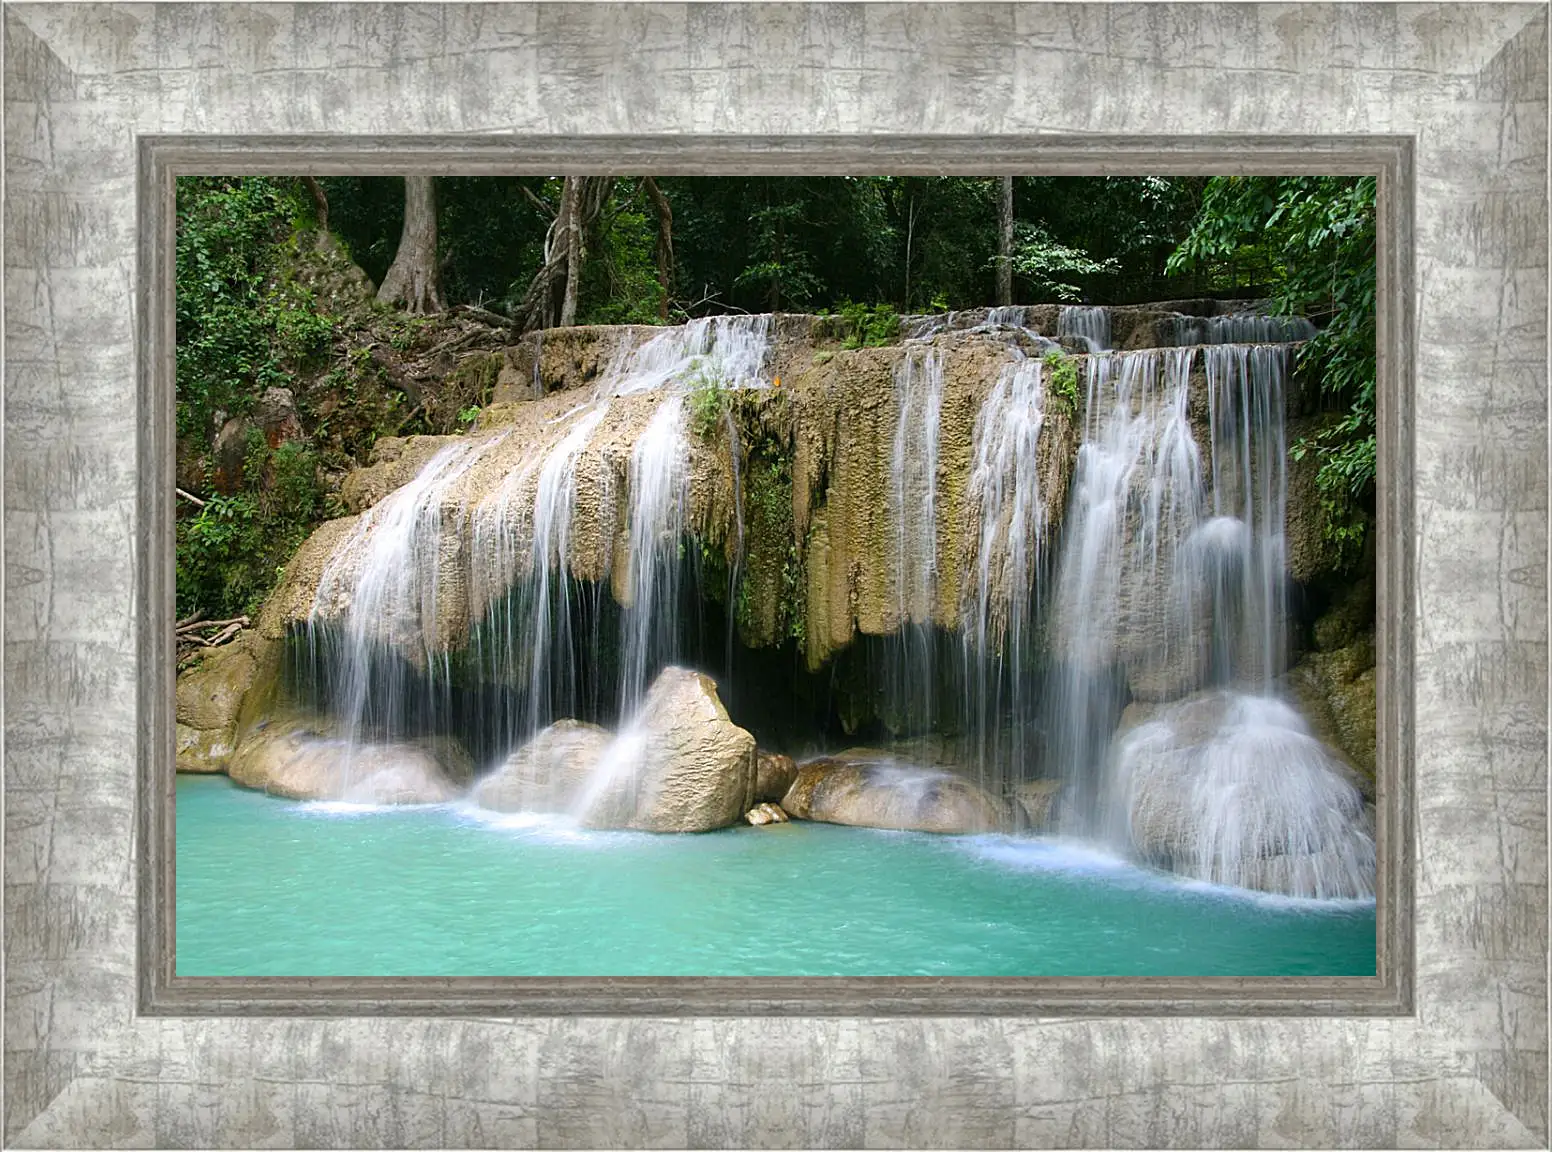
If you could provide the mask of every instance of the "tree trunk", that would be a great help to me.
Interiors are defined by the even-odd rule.
[[[1008,306],[1013,304],[1012,270],[1013,226],[1013,177],[1002,177],[999,202],[999,236],[997,270],[997,303],[1002,306]]]
[[[561,250],[565,253],[566,278],[558,324],[564,328],[575,324],[582,269],[582,228],[581,221],[584,177],[566,177],[559,220]]]
[[[661,296],[659,311],[659,323],[668,323],[673,264],[672,229],[672,208],[652,177],[645,177],[644,182],[645,188],[653,202],[658,221],[658,233],[656,249],[656,257]]]
[[[303,180],[313,200],[318,227],[322,230],[328,230],[328,202],[325,192],[315,177],[305,176]]]
[[[395,259],[384,279],[377,298],[382,302],[403,305],[407,311],[421,315],[444,310],[436,258],[437,237],[435,187],[431,176],[406,176],[405,181],[405,204],[404,225]]]

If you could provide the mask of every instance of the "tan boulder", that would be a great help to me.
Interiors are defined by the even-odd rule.
[[[1008,811],[997,800],[968,780],[937,769],[925,769],[859,748],[836,756],[809,761],[801,766],[796,780],[780,805],[793,818],[857,826],[945,833],[982,833],[1006,830],[1010,823]]]
[[[636,716],[606,749],[579,805],[587,826],[627,828],[655,832],[695,832],[727,827],[740,821],[754,804],[758,775],[755,737],[732,723],[710,676],[672,665],[659,673]]]
[[[787,814],[778,804],[770,803],[761,803],[744,815],[746,820],[751,826],[765,826],[790,822],[790,818]]]
[[[293,799],[341,801],[368,804],[429,804],[450,802],[458,793],[435,755],[426,746],[408,743],[351,745],[348,741],[326,736],[302,720],[277,720],[248,731],[231,759],[227,773],[238,784]]]
[[[179,724],[202,731],[229,730],[236,724],[244,697],[253,683],[260,664],[245,637],[207,651],[198,664],[178,676],[175,690],[176,718]]]
[[[175,767],[177,772],[200,773],[214,773],[224,771],[233,751],[232,729],[215,729],[199,730],[178,722],[176,726],[176,750]]]
[[[1047,832],[1056,829],[1059,813],[1059,799],[1064,783],[1059,779],[1040,779],[1021,783],[1014,788],[1013,795],[1019,810],[1015,815],[1022,815],[1024,830],[1036,833]]]
[[[480,807],[502,812],[530,811],[557,812],[571,810],[612,739],[608,731],[596,725],[564,718],[543,730],[475,784],[471,799]]]

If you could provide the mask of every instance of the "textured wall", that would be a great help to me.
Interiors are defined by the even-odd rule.
[[[1186,1145],[1546,1145],[1547,1140],[1547,22],[1537,5],[584,5],[12,5],[5,8],[5,881],[4,1138],[30,1146]],[[137,1019],[134,1012],[135,550],[134,135],[149,132],[322,132],[840,132],[1415,133],[1417,138],[1417,758],[1417,1017],[1398,1020],[386,1020],[281,1021]]]

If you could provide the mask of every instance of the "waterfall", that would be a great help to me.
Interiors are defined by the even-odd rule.
[[[1204,349],[1205,429],[1191,395],[1194,348],[1094,357],[1089,360],[1087,422],[1068,510],[1058,582],[1046,708],[1053,756],[1064,777],[1063,831],[1105,838],[1151,862],[1202,880],[1322,898],[1373,895],[1373,831],[1354,777],[1313,735],[1298,714],[1274,693],[1287,658],[1285,381],[1289,346],[1223,344]],[[1137,722],[1122,723],[1128,698],[1142,711]]]
[[[321,665],[347,749],[343,771],[344,790],[349,788],[356,750],[370,732],[390,739],[404,735],[437,708],[437,695],[447,687],[446,664],[434,640],[438,632],[444,538],[461,532],[461,508],[448,506],[457,486],[482,457],[505,438],[500,434],[478,441],[457,441],[439,450],[416,477],[366,512],[323,569],[313,600],[308,629],[315,670]],[[421,663],[422,677],[404,665],[402,653]],[[422,680],[427,698],[413,699],[411,685]]]
[[[934,612],[938,591],[937,531],[938,453],[944,378],[942,353],[935,347],[912,347],[907,350],[894,374],[897,415],[890,466],[890,513],[895,544],[896,606],[898,620],[897,655],[891,663],[891,700],[898,716],[909,718],[911,729],[927,731],[936,717]]]
[[[600,669],[577,655],[583,641],[578,596],[595,598],[588,617],[597,621],[597,589],[584,589],[572,575],[578,470],[584,458],[607,485],[608,465],[593,443],[609,427],[616,404],[657,393],[652,413],[631,447],[625,515],[629,551],[623,575],[618,703],[633,707],[654,667],[675,655],[680,550],[686,503],[684,395],[700,373],[715,374],[724,389],[765,387],[762,371],[772,337],[770,316],[708,318],[657,332],[640,345],[619,348],[588,395],[549,420],[519,454],[504,449],[505,473],[472,509],[463,506],[460,485],[508,434],[455,442],[440,450],[415,477],[371,508],[327,562],[314,594],[311,624],[314,689],[355,747],[366,734],[391,739],[447,723],[451,641],[439,624],[439,599],[454,591],[484,616],[471,644],[472,664],[483,680],[504,690],[504,703],[486,701],[480,729],[496,746],[515,746],[555,719],[583,708],[589,695],[596,705]],[[443,570],[462,572],[467,561],[467,587],[442,589]],[[589,510],[597,517],[613,515],[606,507]]]
[[[1069,336],[1082,340],[1090,354],[1109,350],[1111,346],[1111,326],[1110,309],[1103,307],[1079,306],[1066,305],[1061,307],[1058,317],[1057,338]]]
[[[1171,568],[1174,548],[1199,518],[1201,460],[1186,417],[1192,350],[1165,353],[1150,351],[1091,357],[1087,363],[1086,423],[1064,527],[1064,544],[1055,598],[1052,647],[1055,666],[1048,671],[1047,712],[1051,758],[1064,775],[1072,802],[1065,805],[1070,831],[1087,830],[1096,820],[1096,771],[1125,701],[1125,681],[1118,673],[1130,642],[1163,649],[1165,660],[1180,653],[1190,638],[1177,615]],[[1129,636],[1131,629],[1146,626],[1146,635]]]
[[[1039,359],[1020,357],[1004,368],[981,408],[974,428],[973,465],[967,488],[968,524],[976,542],[974,580],[966,582],[962,606],[962,644],[965,662],[964,703],[971,757],[984,788],[1020,778],[1031,766],[1030,731],[1035,719],[1028,707],[1029,620],[1045,543],[1048,516],[1040,480],[1039,442],[1045,422],[1043,364]],[[1006,748],[1002,736],[1004,707],[1013,719]]]

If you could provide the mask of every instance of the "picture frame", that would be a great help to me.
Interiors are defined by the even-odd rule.
[[[5,1139],[19,1146],[363,1146],[896,1144],[1544,1146],[1547,1132],[1546,917],[1546,11],[1536,5],[968,5],[16,5],[6,9],[6,555]],[[669,170],[1103,172],[1376,170],[1381,175],[1380,453],[1380,969],[1371,981],[1121,981],[1032,990],[1001,981],[827,981],[531,982],[531,996],[451,981],[297,983],[277,991],[172,978],[167,820],[171,813],[170,199],[177,172]]]

